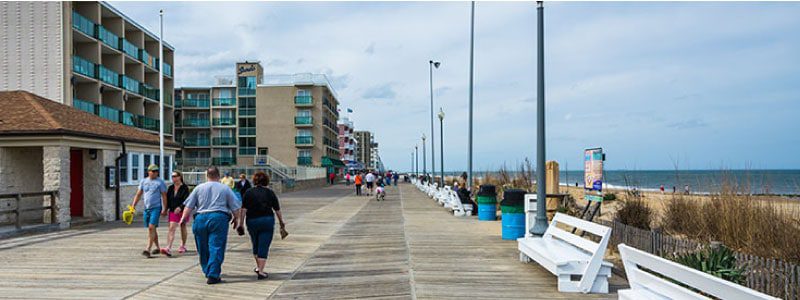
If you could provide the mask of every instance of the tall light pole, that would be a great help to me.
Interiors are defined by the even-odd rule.
[[[542,236],[546,231],[548,226],[546,214],[546,206],[545,157],[545,102],[544,79],[544,40],[543,1],[537,1],[537,21],[538,25],[537,36],[538,43],[537,52],[537,75],[538,79],[537,86],[537,174],[537,213],[533,227],[531,233],[538,236]]]
[[[441,63],[437,61],[429,60],[430,80],[430,97],[431,119],[431,135],[430,137],[431,141],[432,169],[432,173],[435,178],[435,145],[434,130],[433,93],[433,89],[432,70],[439,67]]]
[[[473,179],[473,138],[473,92],[474,70],[474,24],[475,6],[475,2],[471,1],[471,22],[470,45],[470,55],[469,88],[469,109],[468,144],[468,178],[467,187],[472,191]]]
[[[425,143],[426,137],[424,133],[423,133],[421,137],[422,141],[423,155],[423,166],[422,171],[423,176],[426,175],[426,156]]]
[[[164,94],[165,90],[164,85],[163,69],[164,65],[163,36],[163,9],[159,11],[160,21],[159,46],[159,90],[160,92],[159,103],[159,164],[161,173],[163,178],[165,174],[169,174],[169,167],[165,166],[164,159]]]
[[[440,121],[440,186],[444,186],[445,179],[444,174],[444,169],[443,164],[444,160],[443,151],[443,120],[445,115],[442,108],[440,106],[440,110],[438,114],[438,117]]]
[[[416,177],[419,178],[419,164],[418,149],[418,145],[415,145],[415,161],[416,159],[415,169],[414,167]]]

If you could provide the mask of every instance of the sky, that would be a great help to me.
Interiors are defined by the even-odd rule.
[[[800,169],[800,17],[800,3],[668,3],[560,2],[545,4],[545,69],[546,157],[571,170],[581,169],[583,148],[602,147],[607,154],[606,169]],[[111,2],[114,6],[153,32],[158,32],[158,8],[165,8],[165,39],[176,48],[175,67],[176,87],[210,85],[216,75],[232,76],[235,61],[260,60],[267,74],[326,73],[340,99],[342,111],[351,108],[356,129],[374,131],[382,159],[389,169],[410,170],[415,144],[422,153],[421,134],[428,136],[427,158],[430,169],[431,145],[429,60],[442,61],[433,74],[435,112],[444,109],[444,170],[457,172],[467,168],[469,91],[470,2]],[[475,14],[473,171],[495,170],[505,164],[511,168],[536,155],[536,8],[534,2],[477,2]],[[439,119],[435,120],[436,170],[440,169]]]

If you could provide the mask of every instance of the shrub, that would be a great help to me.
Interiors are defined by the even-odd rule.
[[[612,201],[617,199],[615,193],[608,193],[604,195],[603,198],[604,201]]]
[[[693,253],[680,254],[673,257],[672,260],[689,267],[738,284],[744,284],[745,280],[745,273],[744,268],[737,266],[737,261],[734,252],[723,245],[715,247],[709,247]]]
[[[653,217],[653,211],[640,197],[629,197],[619,202],[619,208],[616,212],[615,216],[615,220],[624,224],[647,230],[650,230]]]

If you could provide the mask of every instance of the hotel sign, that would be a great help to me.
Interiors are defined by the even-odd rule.
[[[238,70],[237,75],[240,75],[246,72],[251,72],[256,70],[256,66],[254,65],[251,65],[247,66],[240,66]]]

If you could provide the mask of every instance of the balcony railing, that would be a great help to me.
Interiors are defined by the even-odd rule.
[[[158,132],[159,128],[159,121],[156,119],[143,116],[139,116],[139,122],[138,127],[144,129]]]
[[[143,49],[139,49],[139,55],[138,57],[140,61],[154,69],[158,69],[157,59],[153,56]]]
[[[236,124],[236,119],[234,118],[214,118],[213,121],[213,125],[216,126],[235,126]]]
[[[119,74],[109,69],[102,65],[98,65],[98,70],[97,74],[99,75],[99,79],[104,82],[114,86],[120,86],[119,81]]]
[[[197,108],[208,108],[210,103],[209,99],[185,99],[183,100],[182,101],[182,107],[187,108],[187,107],[192,108],[192,107]]]
[[[312,125],[313,123],[313,117],[309,116],[296,116],[294,119],[295,126],[296,125]]]
[[[73,56],[73,67],[72,65],[73,72],[78,73],[87,77],[96,78],[95,74],[96,66],[95,64],[88,60],[78,56]]]
[[[137,125],[138,121],[138,116],[130,112],[122,111],[120,113],[120,123],[125,125],[134,127]]]
[[[98,108],[98,115],[103,118],[107,119],[111,121],[119,123],[120,121],[119,116],[120,118],[120,110],[116,109],[103,105],[99,105]]]
[[[182,120],[183,121],[178,123],[182,125],[182,127],[210,127],[210,123],[209,119],[205,118],[187,118]]]
[[[122,51],[128,55],[134,58],[138,58],[138,53],[140,49],[132,43],[125,39],[122,39]]]
[[[298,145],[313,145],[313,136],[296,136],[295,139],[295,144]]]
[[[210,141],[208,137],[185,137],[182,142],[184,146],[194,147],[203,146],[208,146],[210,145]]]
[[[212,105],[215,106],[235,106],[236,104],[236,99],[234,98],[214,98],[213,101]]]
[[[255,136],[256,134],[256,128],[252,127],[239,127],[239,135],[242,136]]]
[[[213,165],[221,166],[230,165],[235,165],[236,163],[236,158],[234,157],[214,157],[213,160]]]
[[[173,95],[168,93],[167,92],[164,96],[164,103],[168,105],[172,105],[173,103]]]
[[[95,36],[95,23],[75,11],[72,12],[73,24],[73,28],[74,28],[87,35],[93,37]]]
[[[297,157],[297,165],[310,165],[314,162],[313,161],[312,157]]]
[[[171,77],[173,76],[172,71],[172,66],[165,62],[164,64],[163,62],[164,68],[164,70],[163,71],[165,75]]]
[[[256,94],[256,90],[255,88],[239,87],[238,90],[238,95],[241,96],[252,96]]]
[[[144,83],[141,83],[140,89],[143,96],[154,100],[159,100],[160,96],[160,90],[149,85]]]
[[[119,77],[121,77],[122,87],[126,90],[135,93],[139,94],[140,92],[140,82],[136,80],[125,75],[123,75]]]
[[[210,165],[212,161],[210,157],[197,157],[195,158],[176,158],[176,162],[178,165],[191,166],[206,166]]]
[[[295,96],[295,104],[298,106],[308,106],[313,105],[313,100],[312,96]]]
[[[163,127],[163,132],[166,134],[170,134],[170,136],[173,132],[173,126],[171,122],[165,121],[165,123]]]
[[[73,106],[76,108],[89,113],[93,114],[97,114],[97,104],[90,102],[78,99],[73,99]]]
[[[236,144],[236,138],[234,137],[214,137],[213,140],[213,145],[216,146],[235,146]]]
[[[97,25],[97,38],[105,44],[115,49],[120,50],[120,40],[119,36],[118,36],[101,25]]]
[[[256,114],[256,109],[254,108],[239,108],[239,116],[255,116]]]

